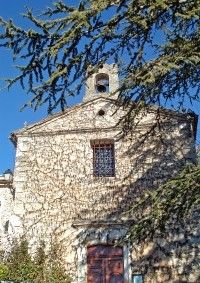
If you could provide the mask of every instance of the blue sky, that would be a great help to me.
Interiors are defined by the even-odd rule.
[[[10,77],[14,77],[16,74],[11,55],[9,52],[1,48],[0,51],[0,89],[1,87],[0,96],[0,174],[9,168],[13,170],[15,156],[15,152],[14,147],[9,140],[10,133],[24,126],[24,123],[30,124],[37,121],[47,116],[45,107],[41,108],[35,112],[31,109],[26,109],[20,112],[20,108],[24,105],[23,104],[29,100],[29,98],[26,93],[19,85],[15,85],[9,92],[4,87],[3,78]],[[24,12],[26,6],[32,7],[35,14],[40,14],[47,6],[51,6],[51,3],[56,2],[49,0],[0,0],[0,16],[6,19],[12,18],[15,24],[23,27],[28,29],[28,21],[21,16],[20,14]],[[198,114],[200,114],[200,104],[195,103],[195,106],[188,106],[191,108]],[[66,1],[69,4],[75,5],[80,1],[74,0]],[[74,98],[74,103],[80,102],[80,97]],[[197,143],[199,143],[200,137],[198,133]]]
[[[0,48],[0,89],[1,87],[0,96],[0,174],[4,172],[7,168],[13,169],[15,157],[15,150],[12,144],[9,139],[10,133],[24,126],[24,122],[30,124],[39,120],[47,116],[46,112],[46,108],[44,107],[35,112],[31,109],[26,109],[20,112],[20,108],[29,100],[29,98],[25,91],[19,85],[15,85],[10,91],[2,87],[6,84],[3,83],[3,78],[14,77],[16,73],[12,59],[11,53],[10,53],[4,49]],[[0,16],[6,19],[12,18],[15,24],[24,28],[28,28],[28,21],[21,16],[22,13],[25,12],[26,6],[31,7],[36,14],[40,14],[47,7],[52,5],[50,4],[56,1],[48,0],[0,0]],[[71,0],[66,3],[75,5],[78,1],[74,1]],[[80,97],[74,98],[74,103],[80,102]]]

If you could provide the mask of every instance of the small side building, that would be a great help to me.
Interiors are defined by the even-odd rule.
[[[0,175],[0,249],[4,248],[4,250],[8,243],[9,233],[11,233],[12,228],[10,225],[10,221],[12,214],[13,216],[14,197],[13,182],[12,184],[13,178],[12,171],[8,170],[4,173],[5,174]]]

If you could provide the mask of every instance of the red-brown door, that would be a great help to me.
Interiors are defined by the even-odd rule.
[[[92,246],[88,248],[87,260],[88,266],[88,278],[87,282],[90,283],[122,283],[124,282],[123,278],[124,273],[123,260],[123,251],[121,247],[117,247],[101,245],[96,245],[98,246]]]

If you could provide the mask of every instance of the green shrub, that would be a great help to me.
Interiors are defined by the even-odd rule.
[[[9,280],[24,281],[30,281],[34,280],[35,277],[37,272],[37,267],[28,252],[28,243],[26,240],[22,240],[19,244],[15,244],[10,255],[7,260],[7,266],[9,270],[8,277]]]
[[[52,247],[51,251],[47,256],[45,253],[45,246],[42,241],[38,249],[34,260],[30,255],[28,251],[28,243],[26,240],[22,240],[19,244],[15,244],[8,258],[5,262],[0,263],[0,280],[6,280],[23,282],[44,283],[70,283],[71,281],[67,275],[63,266],[59,252],[58,246]]]
[[[63,267],[63,266],[58,263],[55,263],[55,265],[53,265],[50,269],[48,273],[48,278],[47,282],[56,283],[70,283],[71,281],[69,277],[67,276]]]
[[[3,263],[0,263],[0,280],[4,280],[8,279],[9,269],[7,265]]]
[[[58,244],[55,239],[53,246],[52,244],[51,250],[48,255],[48,257],[46,261],[46,282],[57,283],[70,283],[71,281],[69,277],[67,276],[63,265],[62,258],[62,252],[59,244]]]

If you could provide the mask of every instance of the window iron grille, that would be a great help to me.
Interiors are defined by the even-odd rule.
[[[93,175],[97,177],[111,177],[115,176],[115,166],[114,147],[114,143],[107,143],[99,141],[100,142],[97,142],[93,143],[92,148],[93,146]]]

